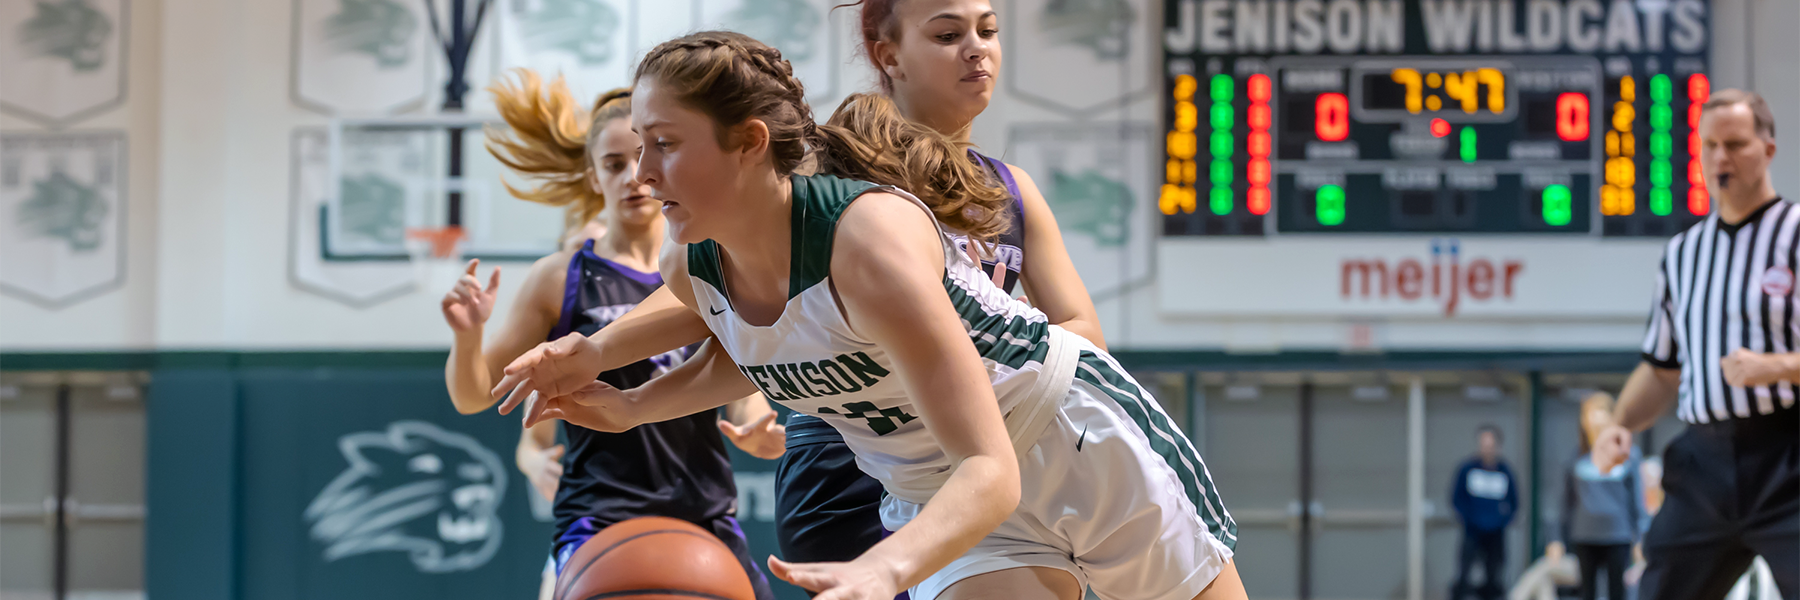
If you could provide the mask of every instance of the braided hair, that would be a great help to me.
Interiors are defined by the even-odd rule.
[[[605,197],[595,186],[597,175],[589,149],[597,146],[597,138],[610,120],[630,117],[629,88],[618,88],[602,94],[590,109],[582,109],[574,100],[560,75],[546,86],[535,72],[527,69],[516,69],[517,85],[508,80],[497,81],[487,89],[495,95],[496,108],[511,129],[485,129],[486,149],[503,164],[538,181],[535,187],[520,189],[502,179],[502,184],[516,198],[547,205],[568,207],[567,225],[576,225],[592,219],[605,207]]]
[[[846,100],[825,126],[817,125],[805,97],[805,88],[779,51],[741,33],[706,30],[663,43],[648,53],[638,67],[636,81],[651,80],[679,101],[713,119],[718,144],[729,149],[737,146],[728,131],[750,119],[760,119],[768,129],[771,163],[779,175],[791,175],[814,152],[820,172],[904,189],[922,199],[942,224],[981,240],[990,240],[1008,227],[1006,207],[1011,198],[983,170],[967,158],[965,150],[935,131],[907,121],[884,95],[857,94]]]

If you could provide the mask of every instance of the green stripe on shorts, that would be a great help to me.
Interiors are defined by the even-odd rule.
[[[1185,436],[1134,382],[1121,374],[1105,361],[1092,353],[1083,351],[1075,377],[1107,393],[1144,432],[1150,446],[1179,477],[1190,501],[1196,508],[1197,515],[1207,526],[1211,534],[1233,550],[1237,541],[1237,525],[1226,510],[1214,484],[1197,453],[1186,440]]]

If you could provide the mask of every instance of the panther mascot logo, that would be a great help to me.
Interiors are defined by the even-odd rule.
[[[52,57],[67,60],[77,72],[92,72],[104,66],[104,45],[112,36],[114,25],[108,16],[91,6],[84,0],[36,0],[34,16],[19,27],[18,39],[31,55]]]
[[[471,570],[487,564],[502,541],[502,524],[496,513],[506,489],[506,471],[497,455],[471,438],[424,422],[402,421],[391,424],[386,431],[357,432],[341,437],[337,446],[350,466],[319,493],[304,512],[312,538],[325,545],[324,557],[327,562],[374,552],[405,552],[420,572],[437,573]]]

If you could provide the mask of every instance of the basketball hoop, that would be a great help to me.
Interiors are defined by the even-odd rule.
[[[461,252],[465,233],[461,227],[447,226],[434,228],[407,228],[406,233],[406,247],[411,257],[416,279],[421,286],[433,290],[441,286],[448,286],[459,278],[463,269]]]
[[[417,245],[427,247],[432,258],[439,260],[449,259],[454,262],[462,241],[466,235],[460,226],[447,226],[436,228],[407,228],[405,234],[411,245]]]

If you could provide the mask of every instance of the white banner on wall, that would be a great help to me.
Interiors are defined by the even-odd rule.
[[[1117,108],[1120,102],[1151,93],[1158,82],[1152,80],[1160,54],[1159,37],[1145,34],[1145,24],[1157,13],[1148,0],[1086,0],[1082,1],[1013,2],[1001,9],[1005,50],[1003,81],[1009,90],[1022,101],[1079,117]]]
[[[356,307],[367,307],[409,292],[417,286],[414,264],[404,260],[353,260],[327,261],[322,246],[325,241],[325,213],[334,196],[331,183],[327,133],[323,128],[302,128],[293,133],[291,152],[292,186],[290,192],[290,276],[295,287]],[[352,225],[346,230],[360,235],[359,241],[370,244],[388,243],[401,252],[406,207],[401,184],[375,179],[381,173],[372,171],[350,208]],[[359,186],[339,184],[340,189]],[[391,193],[379,193],[391,188]]]
[[[781,51],[783,58],[790,62],[796,75],[805,85],[809,102],[818,103],[835,97],[839,80],[839,60],[844,54],[835,48],[835,27],[830,15],[831,7],[842,2],[831,0],[699,0],[701,8],[697,29],[726,29],[743,33]],[[836,107],[818,107],[828,111]]]
[[[1162,240],[1158,249],[1159,312],[1171,316],[1196,317],[1266,316],[1277,317],[1412,317],[1434,319],[1489,318],[1643,318],[1647,316],[1663,240],[1621,241],[1586,238],[1411,237],[1353,238],[1323,236],[1298,239],[1291,236],[1275,240]]]
[[[125,277],[124,248],[126,153],[125,134],[88,132],[61,134],[0,134],[0,291],[53,309],[70,305],[120,286]]]
[[[54,127],[62,127],[122,103],[125,91],[124,51],[127,28],[127,12],[124,0],[94,0],[30,1],[16,0],[0,3],[0,30],[8,34],[0,38],[0,110]]]
[[[293,99],[299,105],[326,114],[396,113],[415,108],[425,97],[429,83],[427,65],[433,51],[429,22],[422,3],[412,0],[293,0]]]
[[[500,0],[489,33],[496,34],[503,63],[507,68],[520,67],[532,69],[547,79],[562,75],[578,102],[587,108],[598,95],[610,89],[626,85],[635,63],[631,39],[637,19],[635,3],[628,0]]]
[[[1109,296],[1134,282],[1149,278],[1153,238],[1155,188],[1151,176],[1151,124],[1108,122],[1104,123],[1029,123],[1013,125],[1004,159],[1028,173],[1045,198],[1061,230],[1067,250],[1091,295],[1098,297]]]

